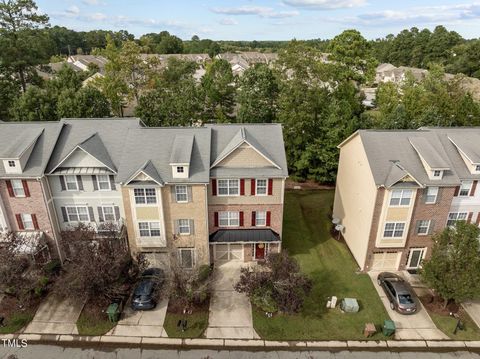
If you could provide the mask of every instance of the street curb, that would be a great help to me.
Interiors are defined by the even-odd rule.
[[[254,339],[250,340],[232,339],[216,339],[194,338],[190,339],[166,338],[113,336],[109,335],[95,336],[40,334],[8,334],[0,336],[0,340],[27,340],[29,344],[46,343],[67,346],[87,346],[110,345],[136,347],[146,346],[150,347],[217,348],[225,349],[232,348],[248,348],[254,350],[318,350],[339,351],[343,350],[356,351],[377,351],[388,350],[397,351],[406,350],[441,351],[456,350],[476,351],[480,350],[480,341],[445,341],[413,340],[397,341],[393,340],[383,341],[273,341]]]

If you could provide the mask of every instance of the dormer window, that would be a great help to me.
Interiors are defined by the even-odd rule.
[[[189,178],[189,166],[188,164],[180,163],[174,163],[176,164],[171,164],[173,178]]]
[[[15,161],[9,160],[8,162],[8,166],[11,168],[15,168],[16,166],[16,165]]]
[[[475,170],[476,172],[480,172],[480,165],[476,165]]]
[[[441,177],[442,171],[438,170],[435,170],[433,174],[434,177]]]
[[[182,166],[177,166],[177,173],[184,173],[184,167]]]

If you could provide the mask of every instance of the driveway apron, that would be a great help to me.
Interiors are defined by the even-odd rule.
[[[206,331],[206,338],[223,338],[246,339],[258,339],[259,337],[253,328],[252,311],[250,301],[246,295],[239,293],[234,290],[234,285],[238,280],[240,276],[240,269],[245,263],[232,261],[221,264],[216,264],[213,275],[213,291],[210,304],[209,325]]]

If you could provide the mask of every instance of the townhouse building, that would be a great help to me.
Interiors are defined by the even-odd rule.
[[[285,180],[288,175],[281,125],[275,124],[260,124],[258,125],[216,125],[208,126],[212,131],[210,178],[210,185],[208,189],[208,211],[211,257],[213,262],[235,260],[247,261],[263,260],[269,252],[279,252],[281,245]]]
[[[340,224],[341,233],[361,269],[365,271],[374,270],[392,270],[403,269],[415,271],[421,266],[421,262],[431,254],[432,236],[458,220],[475,221],[478,217],[476,182],[480,175],[475,164],[479,159],[476,154],[480,153],[480,129],[444,128],[423,128],[415,131],[393,131],[359,130],[339,145],[340,157],[333,213],[334,222]]]
[[[43,122],[39,123],[33,122],[0,122],[0,227],[18,233],[30,240],[29,248],[33,250],[44,242],[50,249],[50,255],[54,257],[60,257],[57,244],[59,233],[53,209],[53,203],[46,179],[44,175],[45,169],[62,127],[58,122]]]

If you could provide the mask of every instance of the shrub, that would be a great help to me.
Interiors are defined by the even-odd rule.
[[[259,308],[263,311],[271,313],[278,311],[278,306],[273,297],[273,292],[270,288],[266,288],[260,287],[255,290],[251,298],[253,304]]]
[[[44,271],[46,275],[56,275],[60,272],[61,268],[61,264],[59,260],[52,260],[47,263],[46,263],[44,267]]]
[[[212,270],[210,265],[203,265],[199,267],[198,272],[198,280],[199,282],[203,282],[208,279],[210,275]]]

